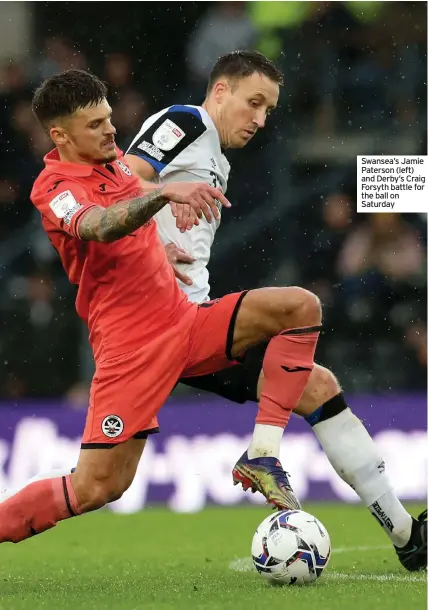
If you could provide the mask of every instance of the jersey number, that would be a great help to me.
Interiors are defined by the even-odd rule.
[[[212,171],[210,171],[210,175],[212,178],[212,184],[214,188],[220,187],[221,189],[220,181],[219,181],[216,173]],[[216,199],[216,205],[219,211],[221,212],[221,204]]]
[[[219,181],[216,173],[212,171],[210,171],[210,175],[212,178],[212,184],[214,188],[217,188],[219,185]]]

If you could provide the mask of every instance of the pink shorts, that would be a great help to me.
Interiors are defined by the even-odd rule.
[[[102,362],[97,368],[92,382],[89,409],[82,441],[82,448],[106,448],[133,438],[145,438],[149,434],[158,431],[157,414],[181,377],[191,377],[209,374],[238,364],[231,354],[235,321],[242,300],[247,292],[239,292],[197,306],[197,315],[189,329],[185,324],[167,328],[156,339],[136,350]]]

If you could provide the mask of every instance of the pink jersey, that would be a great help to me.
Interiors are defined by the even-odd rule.
[[[41,214],[42,222],[50,240],[58,252],[70,281],[78,286],[76,308],[80,317],[88,324],[91,342],[97,362],[126,353],[151,341],[168,328],[177,326],[177,333],[183,333],[192,326],[198,308],[190,302],[178,286],[158,235],[155,222],[151,220],[132,234],[109,244],[81,240],[78,236],[79,223],[84,214],[95,205],[107,207],[117,202],[129,200],[143,194],[139,180],[121,158],[107,165],[89,165],[60,161],[58,151],[54,149],[44,157],[45,167],[35,181],[30,198]]]

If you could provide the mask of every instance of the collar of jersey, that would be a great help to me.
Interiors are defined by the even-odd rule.
[[[87,177],[91,175],[96,166],[82,163],[73,163],[60,160],[58,150],[55,148],[45,155],[44,160],[47,169],[52,172],[56,172],[60,171],[61,174],[76,177]]]
[[[216,133],[218,137],[221,153],[221,154],[225,155],[225,150],[227,150],[222,147],[220,139],[220,135],[211,116],[210,115],[202,106],[192,106],[199,110],[201,114],[203,114],[205,118],[210,124],[213,129]]]

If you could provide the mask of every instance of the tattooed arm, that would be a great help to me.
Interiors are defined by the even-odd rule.
[[[82,216],[78,228],[79,237],[83,240],[92,240],[105,243],[113,242],[133,232],[143,225],[171,200],[183,204],[189,204],[200,219],[203,215],[211,223],[211,212],[217,220],[219,215],[216,204],[216,200],[226,207],[230,207],[230,203],[219,190],[205,183],[183,183],[171,183],[153,191],[147,195],[138,197],[131,200],[114,204],[107,208],[99,206],[91,208]]]
[[[80,221],[78,229],[79,237],[83,240],[87,241],[92,240],[105,243],[113,242],[131,233],[143,225],[159,211],[169,201],[162,193],[161,189],[157,189],[147,195],[138,197],[131,200],[114,204],[106,209],[100,206],[90,209],[84,215]]]

